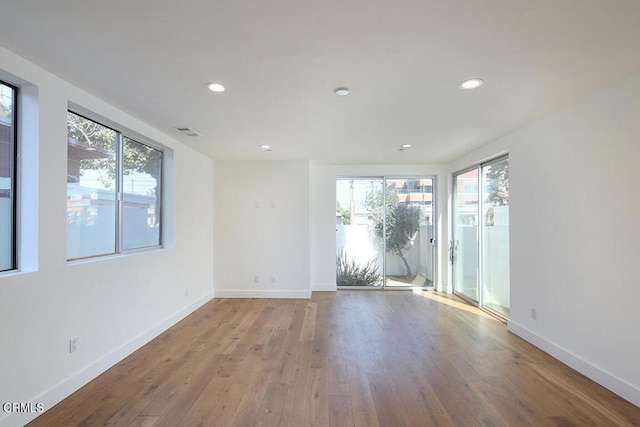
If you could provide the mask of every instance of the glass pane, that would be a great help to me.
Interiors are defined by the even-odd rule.
[[[484,200],[483,207],[483,238],[482,246],[483,278],[482,282],[483,302],[484,306],[506,317],[509,315],[509,183],[509,166],[508,159],[502,159],[483,166],[482,183]]]
[[[116,154],[117,134],[114,130],[68,111],[68,166],[67,189],[67,259],[73,259],[114,253],[116,249]]]
[[[337,179],[336,184],[336,238],[337,286],[383,286],[382,277],[383,273],[382,262],[383,258],[382,239],[382,218],[383,206],[382,202],[383,180],[374,178],[355,179]]]
[[[454,291],[474,301],[478,302],[478,225],[479,203],[478,170],[476,169],[455,176],[455,194],[453,218],[453,232],[452,251],[454,259],[453,270]]]
[[[9,270],[15,268],[14,261],[14,207],[15,199],[13,195],[14,179],[15,123],[15,89],[0,82],[0,271]]]
[[[161,179],[162,152],[158,150],[128,138],[124,138],[124,157],[123,198],[124,202],[123,211],[123,249],[133,249],[160,245]]]
[[[432,218],[433,180],[429,178],[421,178],[386,179],[386,285],[391,287],[404,286],[432,286],[433,280],[432,262],[433,256],[433,249],[430,241],[433,236]]]

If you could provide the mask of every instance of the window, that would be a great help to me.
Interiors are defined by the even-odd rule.
[[[131,138],[119,131],[69,111],[67,117],[68,134],[67,138],[68,156],[67,197],[67,258],[71,260],[120,253],[124,251],[161,246],[161,184],[163,151]]]
[[[16,181],[16,161],[17,139],[17,88],[0,81],[0,271],[16,269],[16,199],[15,195]]]

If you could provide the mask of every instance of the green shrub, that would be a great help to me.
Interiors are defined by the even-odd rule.
[[[362,265],[357,263],[355,259],[349,259],[343,250],[340,255],[336,257],[337,273],[337,286],[380,286],[381,284],[380,276],[375,258]]]

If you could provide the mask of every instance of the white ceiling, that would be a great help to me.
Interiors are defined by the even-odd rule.
[[[282,0],[257,1],[244,0],[3,0],[0,6],[0,44],[145,121],[213,158],[260,159],[308,159],[320,163],[444,163],[585,95],[614,80],[640,70],[640,0]],[[456,88],[462,79],[479,76],[486,84],[473,92]],[[228,88],[222,95],[205,90],[205,82],[220,81]],[[188,125],[203,135],[196,138],[185,137],[174,128]],[[348,86],[353,92],[342,99],[332,93],[337,86]],[[413,143],[411,150],[397,151],[400,144]],[[259,149],[260,143],[274,146],[270,153]]]

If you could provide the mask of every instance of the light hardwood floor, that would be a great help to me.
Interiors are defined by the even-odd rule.
[[[32,422],[32,426],[118,425],[123,426],[386,426],[572,426],[595,425],[609,426],[640,425],[640,410],[507,331],[504,324],[448,295],[429,292],[390,291],[386,292],[341,291],[334,293],[314,293],[312,300],[221,299],[212,301]]]

